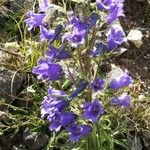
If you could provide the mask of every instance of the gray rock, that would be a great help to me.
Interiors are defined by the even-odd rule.
[[[19,11],[23,9],[21,8],[26,8],[26,10],[28,10],[32,8],[34,1],[35,0],[6,0],[3,2],[8,3],[9,7],[9,10],[14,12],[18,12]]]
[[[22,84],[23,80],[23,76],[20,75],[20,74],[13,71],[7,69],[3,67],[0,67],[0,97],[1,99],[5,99],[6,101],[6,102],[10,103],[15,99],[15,95],[16,97],[18,93],[17,93]]]
[[[30,128],[26,128],[23,134],[23,140],[25,145],[26,145],[29,150],[39,150],[44,147],[45,147],[48,142],[49,137],[48,136],[46,133],[38,132],[32,132],[28,129]]]

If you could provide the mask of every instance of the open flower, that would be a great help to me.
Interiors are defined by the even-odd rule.
[[[44,78],[44,79],[53,81],[55,80],[59,80],[63,77],[64,73],[63,74],[62,67],[58,64],[52,63],[47,60],[44,60],[40,59],[39,61],[39,65],[33,68],[32,72],[38,75],[37,79],[38,78],[39,79]]]
[[[125,41],[126,41],[124,37],[123,38],[124,34],[122,30],[118,30],[112,27],[111,30],[110,30],[108,35],[107,38],[108,49],[110,50],[114,50],[118,45],[120,45]]]
[[[111,101],[112,104],[114,105],[126,107],[130,107],[131,96],[126,93],[124,93],[118,97],[114,97]]]
[[[38,13],[40,14],[36,13],[35,13],[31,11],[30,10],[27,14],[28,17],[25,21],[25,23],[29,26],[28,29],[29,30],[30,30],[34,27],[40,27],[38,26],[42,25],[43,18],[45,17],[45,13]]]
[[[122,88],[129,85],[133,83],[133,81],[131,77],[126,73],[124,73],[124,74],[119,76],[115,79],[112,80],[109,87],[112,89],[116,89],[114,90],[121,88]]]
[[[83,113],[83,117],[86,119],[90,120],[95,123],[97,123],[101,115],[104,114],[104,109],[99,102],[99,100],[94,100],[94,101],[90,103],[91,102],[85,102],[84,105],[85,112]]]
[[[96,78],[90,85],[92,89],[96,92],[97,92],[104,89],[104,81],[98,78]]]
[[[79,125],[78,127],[78,125],[74,123],[68,127],[67,130],[70,134],[69,138],[72,142],[76,142],[80,140],[81,138],[86,136],[91,132],[92,128],[88,125]]]

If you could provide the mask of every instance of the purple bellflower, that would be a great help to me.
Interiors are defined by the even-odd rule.
[[[49,49],[46,53],[46,55],[54,60],[59,61],[61,60],[70,58],[71,56],[70,52],[64,49],[64,46],[62,46],[58,48],[56,48],[50,45],[49,48]]]
[[[27,14],[28,17],[25,21],[25,23],[29,26],[28,28],[29,32],[33,27],[38,27],[42,25],[43,18],[45,17],[45,13],[38,14],[31,11],[30,10]]]
[[[115,105],[119,106],[122,107],[120,106],[126,107],[130,107],[131,96],[126,93],[124,93],[118,97],[114,97],[111,101],[112,104]]]
[[[72,28],[72,33],[67,33],[66,36],[67,41],[70,42],[72,47],[76,48],[78,45],[83,44],[85,43],[85,39],[87,31],[87,27],[84,23],[74,16],[71,16],[70,19],[70,24],[72,25],[73,29]]]
[[[124,74],[119,76],[115,79],[112,80],[109,87],[112,89],[116,90],[117,89],[122,88],[129,85],[133,83],[133,81],[131,77],[125,72]]]
[[[110,10],[111,9],[113,4],[113,0],[96,0],[97,8],[101,10]]]
[[[41,116],[43,119],[45,115],[48,115],[49,117],[49,121],[51,121],[55,115],[57,113],[63,110],[68,104],[68,102],[63,98],[59,98],[49,95],[47,96],[45,96],[44,99],[41,104]]]
[[[66,93],[63,91],[54,89],[51,87],[49,87],[48,91],[48,95],[49,95],[57,97],[62,97],[66,96]]]
[[[54,39],[55,35],[55,31],[54,30],[50,30],[44,27],[45,26],[40,26],[40,36],[41,42],[47,41],[45,40],[52,41]]]
[[[110,50],[114,50],[117,46],[122,44],[122,43],[126,41],[127,40],[123,37],[124,35],[124,34],[122,30],[118,30],[112,27],[109,32],[107,39],[108,49]]]
[[[49,129],[52,131],[58,132],[61,128],[61,127],[65,127],[73,123],[76,118],[76,115],[74,113],[70,112],[59,112],[61,113],[57,113],[51,122]]]
[[[105,17],[107,24],[110,24],[118,19],[118,17],[122,16],[122,17],[126,16],[124,14],[124,10],[122,8],[118,7],[117,7],[113,9],[112,9],[109,14]]]
[[[94,101],[90,103],[91,102],[85,102],[84,105],[85,112],[83,113],[83,117],[86,119],[90,120],[95,123],[97,123],[101,115],[104,114],[104,109],[99,102],[99,100],[94,100]]]
[[[104,89],[104,81],[98,78],[96,78],[90,85],[92,89],[96,92],[97,92]]]
[[[94,57],[96,57],[102,55],[107,49],[107,45],[103,43],[96,43],[95,46],[91,52],[90,50],[90,55]]]
[[[74,123],[75,124],[73,124],[67,128],[67,130],[70,134],[69,138],[72,142],[76,142],[80,140],[81,138],[86,136],[91,132],[92,128],[90,126],[86,125],[79,125],[79,126]]]
[[[88,82],[83,79],[80,79],[76,89],[71,95],[70,98],[73,99],[77,97],[84,89],[85,91],[86,86],[87,88]]]
[[[89,18],[88,21],[87,25],[88,23],[87,27],[88,25],[88,29],[90,29],[94,26],[95,26],[96,23],[99,19],[100,18],[98,14],[96,13],[92,13]]]
[[[39,61],[39,65],[33,68],[32,72],[38,75],[37,79],[38,77],[38,79],[45,78],[43,79],[53,81],[55,80],[59,80],[63,77],[64,73],[63,74],[62,67],[58,64],[52,63],[47,60],[44,60],[40,59]]]
[[[46,28],[47,27],[42,26],[40,27],[40,31],[41,35],[40,33],[40,38],[42,42],[47,40],[51,43],[53,43],[53,41],[59,39],[61,37],[61,33],[63,28],[62,25],[58,25],[55,30],[51,30]]]
[[[124,18],[124,13],[123,6],[124,0],[98,0],[96,1],[98,9],[102,10],[106,10],[108,11],[108,15],[104,17],[108,25],[109,24],[110,24],[118,19],[118,17],[123,16]]]
[[[122,17],[126,16],[124,14],[123,6],[124,0],[112,0],[113,2],[111,7],[110,8],[109,13],[106,17],[105,19],[106,19],[107,24],[110,24],[118,19],[118,17],[122,16]]]

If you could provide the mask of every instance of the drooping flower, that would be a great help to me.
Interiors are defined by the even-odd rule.
[[[48,0],[38,0],[39,4],[39,10],[40,12],[44,12],[48,9],[50,5],[50,1]]]
[[[126,107],[130,107],[131,97],[131,96],[126,93],[124,93],[118,97],[114,97],[111,101],[112,104],[115,105],[119,106],[122,107],[120,106]]]
[[[53,131],[58,132],[59,131],[61,127],[65,127],[73,123],[76,118],[76,115],[74,113],[70,112],[60,112],[62,113],[57,113],[56,115],[51,122],[50,126],[49,127],[50,130]]]
[[[119,76],[115,79],[112,80],[109,87],[112,89],[116,90],[117,89],[122,88],[129,85],[133,83],[133,81],[131,77],[126,73],[123,74]]]
[[[98,78],[96,78],[90,85],[92,89],[96,92],[97,92],[104,89],[104,81]]]
[[[107,45],[103,43],[96,43],[92,51],[90,51],[90,55],[94,57],[96,57],[102,55],[107,49]]]
[[[46,53],[47,56],[52,58],[53,60],[60,61],[61,60],[70,58],[71,56],[70,52],[64,49],[64,46],[62,46],[58,48],[56,48],[50,45],[49,48],[49,49]]]
[[[30,10],[27,14],[28,18],[26,20],[25,18],[25,22],[29,27],[28,28],[29,32],[33,27],[38,27],[42,25],[42,21],[45,16],[45,13],[38,13],[40,14],[36,13],[35,13],[31,11]]]
[[[96,0],[97,8],[101,10],[110,10],[113,5],[113,0]]]
[[[73,99],[76,97],[87,87],[88,83],[88,82],[83,79],[80,79],[76,89],[71,95],[70,98]]]
[[[119,45],[120,45],[125,41],[127,40],[124,38],[124,34],[122,30],[119,30],[112,27],[109,32],[108,36],[107,37],[107,42],[108,48],[109,50],[113,50]]]
[[[99,101],[100,100],[95,100],[92,102],[85,102],[84,105],[85,112],[83,113],[83,117],[86,119],[90,120],[95,123],[97,123],[101,115],[104,114],[104,109],[101,105]]]
[[[88,125],[78,125],[74,123],[68,127],[67,130],[70,134],[69,138],[72,142],[76,142],[80,140],[82,138],[88,135],[88,133],[89,135],[92,130],[92,128]]]
[[[44,60],[40,59],[39,61],[39,65],[33,68],[32,72],[38,75],[37,79],[38,78],[39,79],[44,78],[46,80],[55,81],[53,80],[58,80],[62,79],[62,78],[64,74],[62,70],[62,67],[58,64],[52,63],[47,60]]]

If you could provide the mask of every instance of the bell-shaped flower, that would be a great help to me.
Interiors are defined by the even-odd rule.
[[[38,75],[37,79],[38,78],[39,79],[43,78],[43,79],[52,81],[57,80],[63,79],[62,78],[64,74],[62,70],[62,68],[59,64],[51,63],[50,61],[46,60],[44,60],[40,59],[39,61],[39,65],[33,68],[32,72]]]
[[[109,87],[112,89],[116,90],[117,89],[125,87],[133,83],[133,79],[125,72],[125,73],[112,80]]]
[[[122,107],[120,106],[126,107],[130,107],[131,97],[131,96],[126,93],[124,93],[118,97],[114,97],[111,101],[112,104],[115,105],[119,106]]]
[[[28,28],[29,32],[33,27],[37,27],[41,26],[43,22],[42,23],[44,16],[45,18],[45,13],[38,13],[40,14],[36,13],[35,13],[31,11],[30,10],[27,14],[28,18],[26,20],[25,18],[25,22],[29,27]]]

